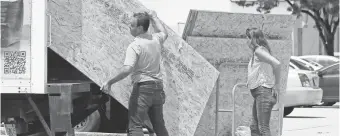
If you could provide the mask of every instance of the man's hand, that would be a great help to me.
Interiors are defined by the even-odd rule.
[[[163,32],[165,35],[163,39],[163,43],[165,40],[166,38],[167,40],[168,34],[168,33],[165,26],[163,24],[157,16],[156,12],[152,10],[151,10],[147,12],[147,16],[148,15],[150,19],[154,29],[154,33],[156,33]]]
[[[156,12],[152,10],[151,10],[147,12],[147,16],[148,14],[150,18],[156,18],[157,16]]]
[[[112,85],[108,82],[105,82],[100,89],[100,90],[105,91],[109,91],[111,86]]]

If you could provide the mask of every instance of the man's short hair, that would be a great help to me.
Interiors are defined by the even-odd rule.
[[[150,24],[150,20],[149,16],[145,13],[134,13],[133,18],[134,16],[137,20],[137,27],[140,26],[142,26],[144,31],[147,32]]]

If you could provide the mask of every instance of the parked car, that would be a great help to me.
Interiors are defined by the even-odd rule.
[[[287,81],[287,87],[283,102],[285,108],[284,109],[284,116],[288,115],[293,111],[295,107],[304,106],[312,106],[320,104],[322,99],[323,94],[323,90],[319,87],[318,82],[318,75],[314,72],[313,71],[294,69],[291,64],[290,66]]]
[[[314,88],[315,87],[319,87],[319,76],[318,76],[316,71],[306,70],[304,69],[309,69],[305,66],[301,66],[299,67],[295,65],[291,62],[289,63],[289,67],[301,73],[302,73],[306,74],[309,79],[312,79],[313,84],[315,84]]]
[[[296,66],[301,70],[307,70],[314,71],[319,69],[323,67],[323,66],[315,62],[316,63],[311,63],[300,58],[296,56],[291,56],[290,61],[292,63]]]
[[[336,57],[340,59],[340,53],[338,52],[334,52],[334,57]]]
[[[308,55],[304,56],[300,56],[298,57],[304,60],[307,60],[316,62],[316,63],[320,64],[325,67],[336,63],[339,62],[339,58],[333,56],[321,55]]]
[[[319,85],[323,90],[323,95],[322,99],[323,105],[327,106],[331,106],[335,104],[337,102],[339,102],[339,63],[337,63],[323,68],[319,70],[317,70],[317,72],[320,78],[319,79]]]
[[[324,66],[314,61],[313,61],[306,59],[301,59],[303,60],[315,66],[315,67],[319,67],[319,69],[323,67],[324,67]]]

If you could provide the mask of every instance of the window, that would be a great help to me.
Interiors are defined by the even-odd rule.
[[[301,59],[313,65],[319,67],[323,67],[321,65],[313,61],[306,59]]]
[[[338,61],[329,60],[321,59],[323,60],[319,60],[319,63],[324,66],[328,66],[333,64],[337,62]]]
[[[334,66],[330,67],[327,69],[325,71],[327,75],[339,74],[339,65],[332,65]]]
[[[310,68],[306,67],[303,63],[296,61],[292,59],[290,59],[291,64],[292,63],[300,69],[303,70],[313,70]]]

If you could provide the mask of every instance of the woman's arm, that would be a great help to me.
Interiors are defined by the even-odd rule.
[[[261,61],[265,62],[269,64],[273,67],[273,71],[275,76],[275,85],[278,85],[280,83],[281,73],[281,63],[274,57],[266,51],[265,51],[264,47],[258,47],[260,48],[256,48],[255,53],[255,54],[259,59]]]

